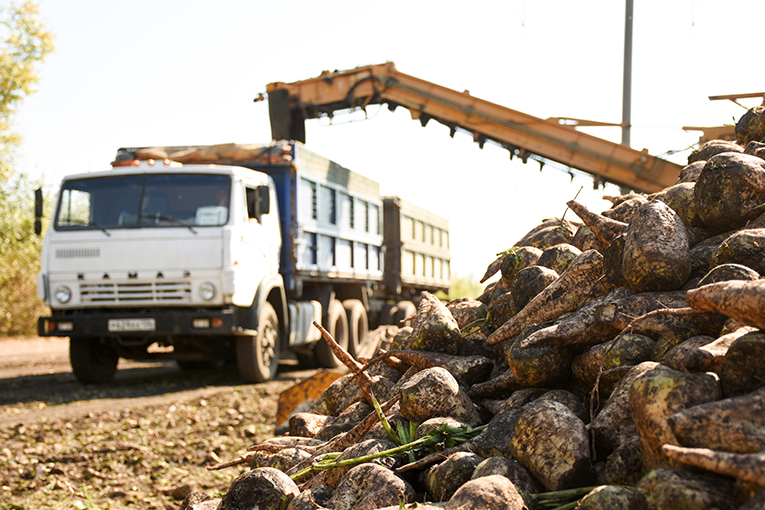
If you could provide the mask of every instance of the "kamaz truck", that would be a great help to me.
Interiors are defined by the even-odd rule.
[[[338,362],[313,322],[318,322],[355,357],[365,352],[370,328],[400,320],[416,311],[413,303],[422,291],[448,291],[450,276],[448,221],[397,197],[382,197],[378,183],[308,150],[298,142],[285,141],[258,145],[229,144],[205,146],[120,148],[110,170],[64,177],[57,195],[54,215],[43,243],[37,295],[50,307],[51,315],[39,318],[38,329],[41,336],[69,337],[72,372],[81,383],[102,383],[113,379],[120,358],[135,360],[175,360],[182,369],[210,368],[234,362],[245,382],[260,382],[274,378],[280,359],[292,358],[308,366],[334,367]]]

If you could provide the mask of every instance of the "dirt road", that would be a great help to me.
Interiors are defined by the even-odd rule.
[[[120,360],[114,382],[102,385],[84,386],[75,380],[68,360],[68,338],[2,338],[0,342],[0,426],[31,423],[43,418],[72,417],[89,413],[134,407],[157,405],[182,399],[202,397],[243,385],[235,370],[217,370],[186,372],[180,370],[174,362],[136,362]],[[285,381],[300,379],[309,375],[312,371],[297,371],[294,366],[283,365],[276,379],[283,386]]]
[[[108,384],[84,386],[75,380],[68,361],[68,339],[0,339],[0,478],[3,482],[0,507],[46,510],[50,508],[133,508],[137,510],[176,510],[184,496],[194,489],[214,494],[225,491],[239,470],[208,471],[205,467],[237,457],[249,447],[273,435],[278,394],[297,379],[314,373],[283,365],[275,380],[260,384],[243,384],[235,369],[183,372],[173,362],[145,363],[121,361],[115,379]]]

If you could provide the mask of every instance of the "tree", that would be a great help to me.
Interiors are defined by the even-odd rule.
[[[36,319],[42,310],[42,304],[37,300],[35,276],[38,269],[41,244],[40,238],[33,234],[33,205],[34,189],[39,186],[24,175],[13,173],[13,156],[21,138],[13,129],[13,117],[24,98],[35,91],[34,87],[38,81],[37,67],[53,49],[52,35],[38,19],[39,13],[36,5],[28,1],[20,5],[12,3],[9,7],[0,9],[0,335],[32,334],[35,330]]]
[[[0,9],[0,36],[3,40],[0,44],[0,179],[5,180],[9,178],[12,172],[11,164],[13,152],[20,142],[20,137],[14,132],[12,120],[18,106],[26,96],[34,92],[34,87],[38,81],[37,65],[44,61],[45,56],[53,50],[53,33],[47,30],[39,19],[39,11],[34,3],[28,1],[20,5],[13,3],[8,7]]]
[[[41,301],[37,299],[36,284],[36,274],[39,268],[42,238],[34,234],[33,198],[34,189],[40,185],[32,182],[26,175],[18,175],[4,180],[3,186],[0,190],[0,336],[35,335],[37,318],[46,311]],[[50,216],[50,207],[46,207],[46,218]]]

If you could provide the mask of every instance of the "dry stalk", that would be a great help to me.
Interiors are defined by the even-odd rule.
[[[338,360],[346,366],[351,373],[358,384],[367,397],[371,402],[374,397],[372,391],[373,382],[370,376],[364,371],[362,371],[363,365],[354,359],[343,347],[339,345],[329,332],[321,326],[318,322],[314,321],[313,325],[319,329],[324,339],[327,343]]]
[[[599,386],[605,361],[609,353],[616,343],[614,340],[609,346],[599,363],[597,376],[592,390],[590,393],[590,422],[592,423],[599,407]],[[590,430],[591,438],[590,443],[591,445],[591,458],[595,459],[595,434],[594,430]]]

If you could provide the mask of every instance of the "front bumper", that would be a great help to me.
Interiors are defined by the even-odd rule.
[[[115,336],[120,337],[142,337],[184,335],[243,335],[251,333],[240,327],[232,309],[156,309],[137,312],[110,311],[90,312],[77,311],[38,318],[38,336],[75,337]]]

